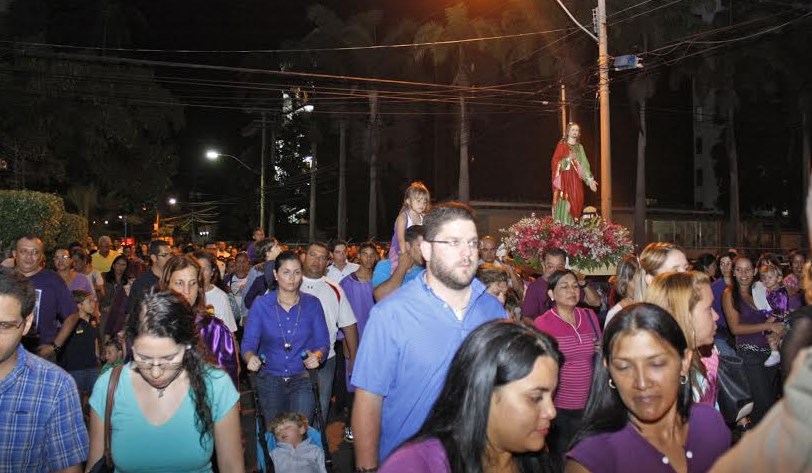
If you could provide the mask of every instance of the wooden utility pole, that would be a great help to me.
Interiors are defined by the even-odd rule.
[[[567,115],[566,92],[566,87],[562,80],[560,88],[560,103],[561,119],[561,123],[562,137],[566,137],[567,133],[567,122],[568,124]]]
[[[612,220],[612,184],[611,161],[610,132],[609,87],[609,66],[606,15],[606,0],[598,0],[597,18],[598,16],[599,74],[600,129],[601,153],[600,157],[601,173],[600,185],[601,189],[601,216],[607,220]]]

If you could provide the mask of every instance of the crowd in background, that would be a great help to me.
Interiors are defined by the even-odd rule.
[[[442,204],[426,211],[427,193],[418,187],[408,198],[391,244],[333,242],[286,245],[256,229],[250,242],[171,245],[162,239],[128,246],[106,236],[57,248],[47,257],[37,235],[22,236],[3,265],[0,302],[16,309],[24,323],[0,319],[2,334],[19,333],[23,348],[5,347],[0,391],[21,364],[50,372],[32,361],[31,352],[60,365],[70,377],[75,396],[66,396],[70,428],[89,424],[90,437],[59,441],[62,452],[44,445],[46,460],[6,459],[9,465],[37,465],[32,471],[50,471],[105,460],[104,426],[114,424],[111,458],[122,472],[175,464],[179,471],[243,471],[238,420],[238,391],[251,371],[265,423],[279,442],[272,455],[278,471],[323,471],[325,450],[306,432],[332,421],[345,422],[344,441],[354,443],[358,471],[707,471],[718,461],[728,472],[756,447],[729,450],[737,441],[747,442],[753,428],[790,429],[804,438],[797,405],[809,407],[808,391],[793,373],[810,367],[794,355],[809,343],[810,314],[806,305],[810,266],[799,250],[755,255],[733,248],[691,257],[677,245],[660,241],[622,259],[612,277],[588,277],[569,265],[565,251],[553,248],[544,252],[539,269],[517,263],[494,236],[478,235],[470,209],[460,204]],[[166,453],[167,425],[181,417],[189,440]],[[803,447],[780,458],[787,466],[809,453]],[[316,373],[322,395],[314,399],[309,373]],[[158,452],[150,460],[136,454],[140,448]],[[105,406],[115,400],[112,418],[106,417]]]

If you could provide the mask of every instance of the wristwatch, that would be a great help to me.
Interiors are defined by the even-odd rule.
[[[58,345],[54,342],[53,341],[50,345],[53,347],[54,353],[58,355],[59,354],[62,352],[62,347]]]

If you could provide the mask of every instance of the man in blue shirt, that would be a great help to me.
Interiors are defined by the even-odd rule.
[[[403,252],[400,256],[398,265],[394,272],[391,269],[391,261],[385,258],[377,263],[372,276],[373,296],[376,301],[380,301],[385,297],[416,277],[424,268],[424,260],[419,246],[423,240],[424,230],[423,225],[412,225],[405,230],[405,242]]]
[[[55,365],[26,351],[20,343],[23,336],[33,325],[36,293],[32,282],[17,271],[3,267],[0,271],[0,446],[0,472],[62,472],[79,473],[88,453],[88,439],[76,386],[71,376]]]
[[[466,336],[481,324],[494,319],[505,318],[506,313],[496,298],[486,292],[483,284],[474,279],[478,260],[478,237],[472,210],[464,204],[451,202],[434,207],[424,219],[425,237],[420,247],[428,268],[372,309],[358,353],[352,380],[356,390],[352,421],[355,438],[356,466],[360,469],[376,468],[397,446],[417,432],[427,416],[443,385],[451,359]]]

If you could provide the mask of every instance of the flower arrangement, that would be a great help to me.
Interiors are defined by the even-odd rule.
[[[502,239],[505,245],[519,263],[529,265],[542,273],[541,255],[546,249],[556,247],[568,253],[570,266],[586,271],[591,271],[599,268],[610,267],[619,263],[624,256],[634,251],[628,229],[620,225],[609,222],[598,217],[576,219],[571,225],[557,222],[550,216],[539,218],[533,213],[510,226],[507,230],[501,229],[507,235]]]

